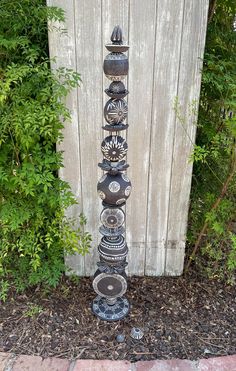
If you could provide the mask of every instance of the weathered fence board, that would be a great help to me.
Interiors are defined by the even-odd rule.
[[[192,165],[189,160],[189,155],[192,151],[195,139],[196,127],[196,114],[198,107],[198,102],[201,79],[199,72],[202,65],[202,61],[200,57],[203,53],[204,44],[202,42],[205,36],[207,20],[206,4],[205,0],[197,1],[185,1],[181,51],[177,94],[179,105],[177,108],[176,116],[180,116],[180,119],[176,118],[174,133],[173,156],[171,174],[171,183],[169,207],[168,225],[165,273],[169,275],[179,275],[182,271],[184,257],[185,239],[187,224],[187,218],[189,202],[189,196],[191,184]]]
[[[199,99],[201,59],[203,54],[207,20],[208,0],[150,0],[146,2],[139,0],[48,0],[48,5],[59,6],[65,9],[67,34],[49,30],[50,55],[58,57],[52,67],[62,66],[72,68],[81,73],[83,84],[67,97],[67,104],[72,113],[72,123],[67,125],[64,131],[65,140],[60,147],[64,152],[64,166],[59,175],[70,183],[73,191],[79,199],[80,204],[67,211],[67,215],[77,217],[81,211],[86,215],[88,221],[86,229],[92,234],[93,240],[91,254],[84,256],[66,257],[68,264],[79,275],[90,275],[94,273],[97,259],[97,247],[100,237],[98,231],[101,203],[96,193],[97,180],[103,175],[96,164],[102,159],[100,144],[103,134],[101,128],[103,121],[103,107],[107,98],[103,91],[109,84],[102,71],[103,59],[107,52],[104,46],[109,40],[114,25],[120,24],[130,48],[129,54],[130,68],[128,79],[129,127],[127,136],[129,148],[127,161],[130,165],[128,173],[133,185],[133,191],[127,203],[126,236],[130,251],[128,273],[140,275],[178,275],[182,273],[192,165],[188,162],[195,136],[194,113],[189,111],[188,106]],[[177,97],[181,108],[179,113],[174,108],[175,97]],[[182,124],[178,119],[177,115],[183,116]]]
[[[149,149],[150,143],[151,121],[152,92],[153,82],[155,32],[156,4],[155,0],[151,0],[147,2],[131,2],[130,7],[130,20],[140,20],[137,22],[130,22],[129,38],[129,42],[131,46],[129,53],[130,64],[128,88],[130,92],[128,96],[129,112],[129,120],[130,126],[128,132],[128,142],[129,148],[127,160],[130,165],[130,171],[128,171],[132,179],[133,191],[131,198],[128,200],[126,209],[127,231],[126,235],[127,241],[130,251],[128,257],[129,261],[128,270],[130,274],[143,275],[145,270],[145,255],[147,216],[147,208],[149,165]],[[149,48],[144,46],[149,39]],[[149,20],[149,27],[145,24]],[[131,170],[135,168],[135,172]]]

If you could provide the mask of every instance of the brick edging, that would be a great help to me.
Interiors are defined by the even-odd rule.
[[[214,358],[202,359],[195,361],[176,359],[164,360],[142,361],[131,363],[129,361],[91,360],[85,360],[81,359],[73,361],[53,357],[44,359],[42,357],[38,356],[16,355],[12,353],[0,353],[0,371],[111,371],[189,371],[236,371],[236,355],[218,357]]]

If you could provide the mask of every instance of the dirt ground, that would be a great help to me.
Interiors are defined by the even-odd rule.
[[[236,310],[235,287],[231,287],[215,281],[200,278],[193,273],[187,277],[171,278],[132,277],[129,281],[129,286],[126,296],[131,304],[131,310],[129,316],[118,322],[108,323],[98,319],[91,312],[91,302],[95,295],[91,285],[92,279],[82,278],[77,284],[65,277],[59,287],[49,292],[43,292],[37,288],[20,295],[12,291],[10,298],[6,303],[1,303],[0,310],[0,351],[43,356],[41,357],[53,356],[72,359],[82,358],[87,359],[126,359],[131,361],[174,358],[183,358],[194,359],[211,357],[221,355],[236,354]],[[130,337],[131,327],[140,327],[144,332],[144,337],[140,340],[135,340]],[[122,343],[117,343],[116,338],[117,334],[124,334],[126,340]]]

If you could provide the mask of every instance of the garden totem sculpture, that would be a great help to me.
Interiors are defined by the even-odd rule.
[[[109,87],[105,91],[109,98],[104,108],[104,115],[106,123],[102,128],[110,134],[103,139],[101,146],[101,150],[104,157],[103,161],[97,165],[105,172],[99,181],[97,187],[98,194],[102,200],[103,208],[100,216],[101,224],[99,231],[103,236],[98,247],[98,251],[100,256],[100,260],[97,264],[98,268],[94,276],[93,287],[98,296],[93,300],[92,307],[93,313],[100,318],[109,321],[113,321],[120,320],[128,314],[129,310],[129,301],[123,296],[127,289],[127,279],[125,271],[127,264],[126,259],[128,252],[128,248],[124,236],[125,231],[124,226],[125,218],[125,214],[122,208],[126,203],[131,191],[131,183],[126,174],[126,170],[129,166],[124,159],[128,148],[126,140],[119,133],[125,130],[129,127],[125,122],[128,112],[127,102],[123,99],[128,93],[122,81],[127,75],[128,71],[128,57],[123,53],[128,50],[129,46],[123,44],[122,37],[122,31],[120,27],[116,26],[113,31],[111,37],[111,43],[105,46],[110,53],[105,58],[103,67],[106,77],[112,81]]]

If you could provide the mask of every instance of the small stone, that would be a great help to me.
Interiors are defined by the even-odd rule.
[[[116,337],[116,341],[119,343],[123,343],[125,340],[125,335],[123,334],[118,334]]]

